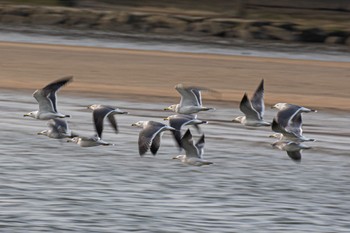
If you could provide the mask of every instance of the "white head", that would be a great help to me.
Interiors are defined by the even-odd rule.
[[[139,121],[137,122],[132,124],[131,126],[140,127],[142,128],[144,125],[145,123],[146,125],[147,121]]]
[[[187,155],[178,155],[172,158],[173,159],[177,159],[183,162],[184,160],[185,162],[186,156]]]
[[[38,112],[39,111],[33,111],[31,112],[30,112],[26,114],[24,114],[24,117],[28,117],[37,118]]]
[[[281,110],[285,108],[287,104],[288,103],[278,103],[276,104],[270,108],[275,108],[279,110]]]
[[[48,130],[43,130],[43,131],[36,133],[39,135],[43,135],[47,136],[48,134]]]
[[[235,118],[232,120],[234,123],[243,123],[243,121],[247,118],[244,116],[239,116]]]
[[[168,107],[163,109],[166,110],[170,110],[175,112],[178,106],[178,104],[175,104],[171,105]]]
[[[78,142],[79,144],[79,139],[81,138],[78,137],[74,137],[66,140],[68,141],[66,142],[72,142],[77,144]]]
[[[279,140],[281,140],[283,138],[283,134],[279,133],[275,133],[271,135],[268,136],[271,138],[275,138]]]
[[[95,104],[87,106],[88,109],[94,110],[100,107],[100,105],[98,104]]]

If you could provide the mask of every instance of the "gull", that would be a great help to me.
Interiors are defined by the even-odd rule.
[[[278,103],[271,108],[275,108],[279,109],[276,118],[273,119],[272,130],[277,133],[270,136],[271,137],[275,137],[281,140],[288,140],[300,142],[307,141],[315,141],[315,139],[311,139],[307,138],[302,135],[302,113],[304,112],[308,113],[309,112],[315,112],[317,111],[303,107],[296,105],[284,103]]]
[[[277,138],[278,140],[285,141],[303,142],[308,141],[315,141],[315,139],[313,139],[307,138],[302,135],[302,130],[301,125],[302,127],[301,117],[297,118],[300,119],[299,124],[298,122],[294,122],[294,123],[289,125],[286,128],[282,127],[274,118],[271,126],[273,131],[278,133],[274,133],[268,137]]]
[[[249,99],[247,95],[247,93],[245,93],[240,103],[240,110],[246,115],[244,116],[239,116],[234,119],[233,122],[238,123],[240,123],[246,126],[251,126],[255,127],[264,126],[268,126],[272,125],[268,122],[265,122],[263,119],[265,106],[264,105],[264,80],[262,79],[251,100],[251,102]]]
[[[114,114],[126,114],[126,112],[124,112],[118,109],[108,106],[94,104],[96,105],[92,105],[88,106],[88,108],[93,110],[93,120],[96,133],[97,134],[92,137],[84,137],[78,136],[68,140],[67,142],[72,142],[77,144],[81,146],[82,147],[90,147],[103,145],[104,146],[115,145],[102,140],[102,136],[104,119],[107,117],[116,133],[118,133],[117,123],[116,122],[114,118]]]
[[[61,139],[69,137],[76,137],[77,135],[73,133],[72,132],[69,128],[66,120],[62,119],[54,118],[56,119],[50,119],[47,124],[49,128],[49,129],[39,132],[38,135],[42,135],[46,136],[50,138],[59,139]]]
[[[301,159],[301,150],[307,149],[311,149],[312,148],[308,146],[301,143],[290,141],[277,141],[272,144],[273,147],[287,152],[287,154],[292,160],[296,161],[300,161]]]
[[[179,104],[170,105],[169,107],[163,109],[165,110],[169,110],[182,114],[192,114],[197,113],[201,111],[215,110],[214,108],[204,107],[202,106],[201,91],[202,90],[207,90],[215,92],[215,91],[208,89],[196,87],[186,87],[182,84],[179,84],[175,86],[175,88],[180,94],[181,95],[181,99]]]
[[[214,164],[211,162],[203,159],[204,147],[205,141],[205,137],[203,133],[200,138],[195,145],[190,131],[189,128],[181,139],[182,145],[186,153],[185,155],[179,155],[173,158],[173,159],[177,159],[181,161],[183,163],[189,165],[198,166]]]
[[[187,115],[179,114],[177,115],[172,115],[166,118],[164,118],[164,120],[168,120],[170,126],[176,129],[176,131],[172,131],[174,138],[176,141],[180,149],[181,147],[182,149],[181,138],[181,128],[187,125],[192,125],[200,132],[199,124],[206,124],[209,122],[197,119],[197,115]]]
[[[107,117],[110,123],[117,133],[118,133],[118,128],[117,123],[114,117],[114,115],[119,114],[128,114],[128,112],[123,111],[118,108],[114,108],[110,106],[97,104],[94,104],[89,106],[86,108],[93,110],[93,117],[95,124],[95,128],[98,135],[101,136],[103,129],[103,122],[106,117]]]
[[[26,116],[42,120],[47,120],[55,118],[61,118],[70,117],[69,115],[65,115],[58,112],[57,111],[57,91],[63,86],[72,81],[73,77],[72,76],[68,76],[55,81],[49,84],[43,88],[41,89],[36,90],[33,94],[33,96],[37,101],[39,105],[39,110],[30,112],[24,115],[26,118]]]
[[[155,156],[158,150],[159,150],[162,134],[167,130],[176,131],[174,130],[177,130],[172,127],[166,125],[159,122],[153,121],[139,121],[137,122],[132,124],[132,126],[134,126],[142,128],[142,129],[139,134],[138,144],[139,152],[140,156],[142,156],[150,149],[151,153]]]

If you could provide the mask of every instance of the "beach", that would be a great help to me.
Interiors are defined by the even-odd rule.
[[[0,88],[5,89],[32,90],[42,87],[49,82],[58,78],[69,75],[74,75],[75,81],[63,89],[64,91],[79,95],[108,97],[131,101],[144,100],[156,102],[160,99],[177,102],[179,98],[174,86],[179,83],[206,87],[218,91],[220,95],[207,93],[203,93],[203,101],[214,101],[220,104],[235,106],[239,102],[245,92],[249,94],[253,93],[261,79],[265,79],[265,104],[271,105],[277,102],[286,102],[321,109],[350,110],[349,100],[350,96],[350,64],[346,62],[321,61],[240,56],[150,51],[77,46],[0,42],[1,63],[0,78]]]

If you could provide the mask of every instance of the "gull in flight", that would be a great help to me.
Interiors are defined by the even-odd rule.
[[[205,138],[204,134],[202,135],[195,145],[190,131],[189,128],[181,139],[182,145],[186,153],[185,155],[179,155],[173,158],[173,159],[177,159],[181,161],[182,163],[195,166],[209,165],[214,163],[203,159],[204,147],[205,142]]]
[[[81,146],[82,147],[90,147],[103,145],[104,146],[115,145],[102,140],[102,135],[104,123],[105,118],[109,118],[108,119],[116,133],[118,133],[118,130],[116,121],[114,117],[115,114],[127,114],[127,113],[109,106],[94,104],[96,105],[92,105],[88,106],[88,108],[93,110],[93,120],[96,133],[97,134],[92,137],[83,137],[79,136],[68,139],[68,142],[72,142],[77,144]]]
[[[160,146],[162,134],[167,130],[175,131],[176,129],[167,125],[154,121],[140,121],[136,122],[131,125],[134,126],[142,128],[142,129],[139,134],[138,144],[139,152],[140,156],[142,156],[150,149],[151,153],[155,156],[158,151]]]
[[[170,126],[176,129],[176,131],[172,131],[174,138],[178,145],[180,149],[182,148],[181,137],[181,129],[182,127],[192,125],[200,132],[199,124],[205,124],[209,123],[206,121],[198,120],[196,115],[186,115],[180,114],[178,115],[172,115],[166,118],[164,118],[164,120],[168,120]]]
[[[61,118],[70,117],[69,115],[65,115],[58,112],[57,109],[57,91],[63,86],[72,81],[73,77],[72,76],[68,76],[55,81],[49,84],[43,88],[41,89],[36,90],[33,94],[33,96],[37,101],[39,105],[39,110],[30,112],[24,115],[26,118],[26,116],[42,120],[47,120],[55,118]]]
[[[59,139],[61,139],[69,137],[76,137],[77,135],[75,134],[69,129],[67,121],[64,119],[54,118],[56,119],[50,119],[47,124],[49,128],[49,129],[39,132],[38,135],[42,135],[46,136],[50,138]]]
[[[311,149],[312,148],[308,146],[298,142],[288,141],[277,141],[272,144],[273,148],[277,148],[281,150],[286,151],[288,156],[293,160],[297,162],[300,162],[301,160],[301,150],[307,149]]]
[[[245,93],[240,103],[240,110],[246,115],[244,116],[239,116],[234,119],[233,122],[238,123],[240,123],[246,126],[251,126],[255,127],[264,126],[268,126],[272,125],[268,122],[265,122],[263,119],[265,106],[264,105],[264,82],[263,78],[260,84],[256,90],[250,102],[249,97],[248,99],[247,93]]]
[[[165,110],[169,110],[182,114],[192,114],[197,113],[201,111],[215,110],[214,108],[204,107],[202,106],[201,91],[202,90],[206,90],[210,91],[215,92],[215,91],[208,89],[196,87],[186,87],[182,84],[179,84],[175,86],[175,88],[180,94],[181,95],[181,99],[179,104],[170,105],[169,107],[163,109]]]
[[[271,107],[279,109],[277,116],[273,119],[272,126],[272,130],[277,133],[270,135],[270,137],[274,137],[280,140],[286,140],[298,142],[315,141],[315,139],[311,139],[307,138],[302,135],[303,132],[302,127],[302,113],[304,112],[308,113],[309,112],[317,112],[314,110],[299,106],[291,104],[283,103],[279,103]]]

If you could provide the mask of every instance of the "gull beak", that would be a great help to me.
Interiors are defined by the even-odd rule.
[[[162,120],[169,120],[169,117],[167,117]]]
[[[138,126],[134,123],[132,124],[130,125],[132,126]]]
[[[236,119],[233,119],[232,122],[236,123],[240,123],[241,122]]]
[[[171,109],[168,107],[167,107],[163,109],[164,111],[169,110]]]

